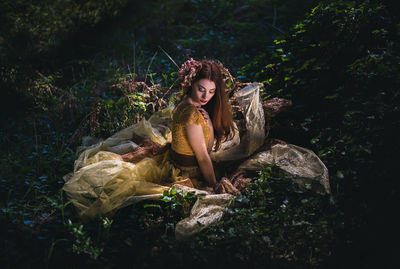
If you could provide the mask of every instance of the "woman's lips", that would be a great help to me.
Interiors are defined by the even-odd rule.
[[[200,100],[202,104],[203,102],[203,104],[207,103],[207,100]]]

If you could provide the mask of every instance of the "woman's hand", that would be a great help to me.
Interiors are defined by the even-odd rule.
[[[207,111],[203,108],[199,107],[198,109],[203,116],[208,125],[212,124],[210,117]]]

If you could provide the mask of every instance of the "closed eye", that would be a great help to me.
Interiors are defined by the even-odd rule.
[[[199,91],[203,92],[207,91],[206,88],[202,87],[204,86],[199,85]],[[209,92],[210,94],[214,94],[215,93],[215,89],[211,89]]]

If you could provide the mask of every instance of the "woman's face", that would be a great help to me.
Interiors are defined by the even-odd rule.
[[[197,106],[203,106],[207,104],[212,98],[215,94],[216,88],[216,86],[214,82],[208,79],[201,79],[199,80],[193,84],[192,89],[190,96],[189,96],[193,104]]]

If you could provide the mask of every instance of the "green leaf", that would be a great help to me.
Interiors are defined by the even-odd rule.
[[[325,96],[324,98],[330,100],[338,98],[339,94],[337,93],[334,94],[329,96]]]
[[[177,195],[176,194],[176,187],[174,186],[172,186],[170,191],[170,195],[173,196]]]
[[[147,208],[157,208],[161,209],[161,206],[156,204],[146,204],[142,207]]]
[[[161,200],[165,202],[167,202],[167,203],[172,201],[172,198],[168,196],[164,196],[159,200]]]

